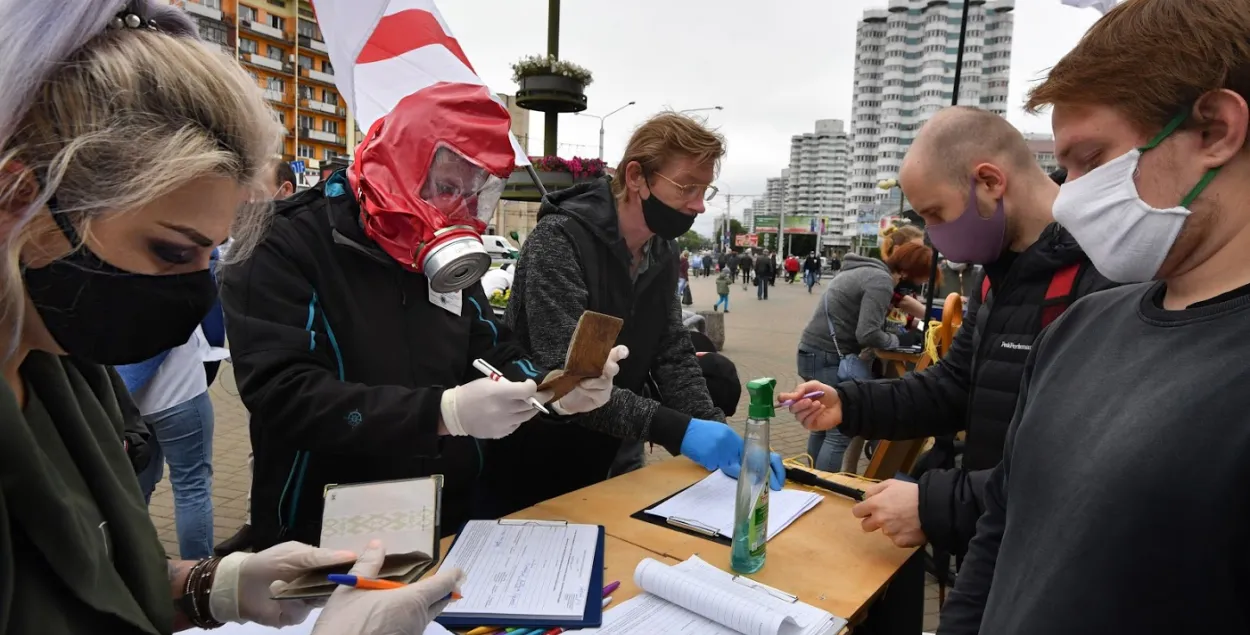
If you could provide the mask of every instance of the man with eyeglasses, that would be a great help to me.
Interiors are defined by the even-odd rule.
[[[683,320],[677,295],[678,252],[673,240],[687,232],[718,190],[710,184],[725,150],[723,138],[692,118],[676,113],[661,113],[643,124],[631,138],[615,175],[553,193],[544,199],[536,228],[528,235],[519,260],[506,319],[521,346],[532,352],[534,363],[551,368],[562,368],[578,319],[585,309],[618,316],[626,322],[617,343],[629,347],[629,358],[622,360],[610,401],[594,414],[578,416],[577,425],[550,425],[530,420],[509,437],[488,446],[486,483],[490,483],[493,516],[505,514],[642,466],[644,443],[650,442],[691,459],[710,470],[721,469],[736,478],[742,445],[741,437],[725,424],[725,413],[713,404]],[[772,486],[778,490],[782,482],[780,458],[774,454]]]

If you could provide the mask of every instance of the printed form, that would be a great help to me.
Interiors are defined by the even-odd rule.
[[[443,614],[468,616],[487,615],[527,618],[578,618],[585,614],[593,563],[598,543],[599,527],[591,525],[506,520],[502,521],[472,521],[467,524],[443,563],[442,567],[457,567],[466,572],[467,578],[461,589],[462,599],[450,604]]]
[[[712,530],[727,538],[732,538],[737,481],[718,470],[694,485],[650,509],[646,513]],[[817,493],[794,489],[769,492],[768,509],[768,540],[772,539],[796,520],[823,500],[823,496]]]

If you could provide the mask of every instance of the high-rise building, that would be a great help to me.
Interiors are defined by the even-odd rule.
[[[335,71],[329,59],[327,47],[308,0],[167,0],[168,4],[184,8],[197,24],[201,37],[217,44],[228,54],[238,60],[264,90],[267,99],[287,129],[282,151],[284,160],[303,160],[310,174],[315,174],[320,162],[348,155],[361,135],[334,83]]]
[[[760,213],[770,215],[778,215],[784,210],[785,200],[791,171],[787,168],[782,170],[780,176],[767,179],[764,200],[762,209],[759,209]]]
[[[887,8],[865,10],[858,29],[852,129],[852,152],[851,182],[847,206],[857,211],[872,205],[885,193],[877,188],[879,181],[897,178],[901,162],[919,127],[934,113],[951,104],[963,6],[963,0],[889,0]],[[965,0],[970,2],[958,103],[981,107],[1003,115],[1006,111],[1015,0]]]
[[[825,242],[849,244],[849,237],[843,242],[840,237],[841,220],[846,212],[846,196],[849,183],[849,144],[844,122],[836,119],[816,120],[814,131],[793,136],[791,141],[790,164],[784,207],[785,215],[820,215],[837,219],[836,227],[829,227]]]
[[[844,121],[835,119],[816,120],[815,131],[793,136],[791,142],[789,177],[784,204],[785,214],[840,214],[844,209],[849,165],[848,144]]]
[[[1032,133],[1024,134],[1027,145],[1041,168],[1049,174],[1059,168],[1055,153],[1055,141],[1052,135]]]

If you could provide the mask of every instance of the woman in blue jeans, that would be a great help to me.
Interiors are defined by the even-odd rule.
[[[151,448],[151,458],[147,468],[138,475],[143,498],[148,502],[163,473],[164,464],[168,463],[175,508],[175,524],[181,558],[194,560],[212,557],[213,537],[212,468],[211,464],[214,423],[212,403],[209,395],[204,360],[210,348],[202,329],[198,329],[187,343],[138,364],[117,367],[152,434],[148,442]]]
[[[847,254],[840,272],[828,286],[801,336],[797,356],[797,372],[805,381],[816,380],[833,386],[846,381],[871,380],[870,363],[863,354],[871,349],[891,349],[915,345],[923,335],[915,331],[901,335],[887,329],[885,319],[893,298],[894,289],[901,280],[921,284],[928,280],[932,250],[920,244],[908,243],[895,249],[885,262],[852,254]],[[834,472],[841,471],[842,460],[851,439],[834,429],[826,432],[813,432],[809,438],[808,451],[818,469]]]

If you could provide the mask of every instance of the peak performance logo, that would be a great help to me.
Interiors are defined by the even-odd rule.
[[[1031,351],[1031,345],[1008,342],[1000,342],[1000,347],[1012,350]]]

